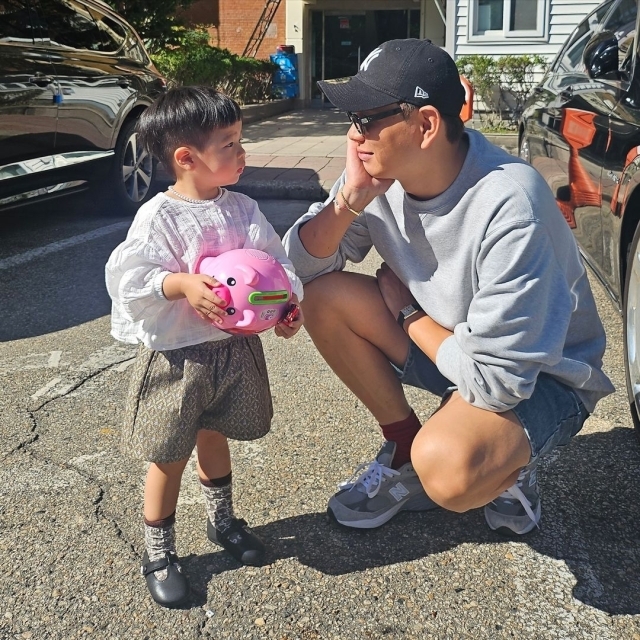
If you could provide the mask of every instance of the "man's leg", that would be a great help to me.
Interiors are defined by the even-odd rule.
[[[534,529],[540,519],[541,509],[536,466],[542,457],[557,447],[568,444],[571,438],[580,431],[589,414],[575,392],[547,374],[539,374],[532,396],[521,401],[510,411],[498,414],[472,407],[455,391],[427,422],[413,442],[412,460],[424,487],[432,499],[445,508],[460,512],[484,505],[484,514],[489,528],[508,535],[526,533]]]
[[[406,360],[410,342],[408,336],[402,331],[384,303],[375,278],[369,276],[347,272],[334,272],[320,277],[305,285],[305,295],[302,303],[305,317],[305,327],[317,348],[332,369],[345,384],[364,404],[380,424],[395,423],[407,417],[411,411],[399,379],[390,362],[401,368]]]
[[[400,510],[434,506],[429,497],[443,507],[460,512],[487,504],[516,482],[520,471],[529,462],[531,451],[528,439],[519,421],[512,412],[497,414],[473,407],[454,392],[441,409],[432,416],[413,442],[412,459],[420,480],[428,495],[409,499],[398,510],[395,496],[402,496],[406,488],[413,493],[412,479],[400,478],[388,470],[393,452],[383,447],[377,459],[366,468],[358,479],[344,485],[345,489],[331,499],[329,509],[340,523],[353,527],[370,528],[380,526]],[[307,329],[320,353],[348,388],[364,403],[382,426],[403,419],[411,411],[396,372],[390,363],[402,368],[406,360],[410,342],[389,312],[382,298],[375,278],[346,272],[336,272],[321,277],[306,285],[304,307]],[[393,496],[390,504],[384,501],[389,495]]]
[[[449,510],[461,512],[486,505],[515,483],[522,468],[528,464],[531,457],[531,446],[523,428],[513,412],[493,413],[470,405],[455,391],[448,400],[425,424],[415,439],[412,450],[412,461],[426,491],[437,504]]]
[[[386,307],[375,278],[346,272],[337,272],[320,277],[305,287],[305,325],[320,352],[334,371],[371,412],[378,421],[386,440],[395,442],[396,448],[393,454],[392,466],[397,469],[410,461],[410,453],[413,439],[422,426],[420,421],[407,402],[398,376],[390,361],[402,369],[407,358],[410,341]]]
[[[373,462],[360,466],[358,477],[342,485],[341,489],[329,502],[329,513],[342,525],[360,528],[376,528],[402,510],[422,510],[437,507],[426,495],[410,461],[410,451],[415,434],[423,427],[405,398],[401,382],[391,362],[401,369],[407,358],[410,341],[392,316],[383,300],[375,278],[354,273],[336,272],[321,277],[306,285],[303,304],[306,328],[323,357],[343,382],[363,403],[378,421],[387,441]]]

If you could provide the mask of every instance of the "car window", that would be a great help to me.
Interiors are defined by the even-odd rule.
[[[612,0],[601,5],[578,25],[567,41],[567,42],[554,63],[552,71],[562,74],[572,73],[577,72],[584,73],[585,69],[582,60],[582,54],[587,43],[593,34],[601,29],[603,21],[613,4]]]
[[[116,52],[121,48],[127,36],[127,32],[124,26],[111,17],[109,14],[94,7],[89,7],[90,12],[100,33],[100,38],[101,50],[107,52]]]
[[[626,60],[630,58],[630,54],[635,37],[636,29],[637,0],[621,0],[607,16],[603,25],[603,29],[613,32],[618,40],[619,52],[619,67],[622,68]]]
[[[34,37],[34,31],[31,19],[30,9],[26,1],[19,0],[0,0],[0,42],[33,43]]]
[[[124,29],[107,15],[77,0],[40,0],[43,21],[47,30],[50,45],[54,46],[102,52],[115,52],[120,48],[126,36]]]

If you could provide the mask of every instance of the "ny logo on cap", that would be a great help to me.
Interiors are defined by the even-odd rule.
[[[415,91],[414,97],[416,98],[425,99],[429,99],[429,93],[427,92],[419,86],[416,86]]]
[[[365,71],[367,70],[370,64],[373,60],[379,56],[382,51],[382,48],[376,48],[367,56],[360,66],[360,70]]]

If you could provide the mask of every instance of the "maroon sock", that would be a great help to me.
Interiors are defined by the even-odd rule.
[[[422,426],[422,424],[412,409],[410,415],[403,420],[385,425],[380,425],[385,439],[396,443],[396,449],[393,460],[392,468],[397,469],[406,463],[410,461],[410,453],[412,444],[415,437]]]

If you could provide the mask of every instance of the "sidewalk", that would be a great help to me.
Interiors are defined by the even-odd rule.
[[[344,113],[334,109],[310,109],[288,112],[270,119],[249,124],[244,127],[244,147],[247,153],[245,171],[234,189],[255,198],[269,198],[307,200],[323,200],[344,169],[346,152],[346,134],[350,125]]]

